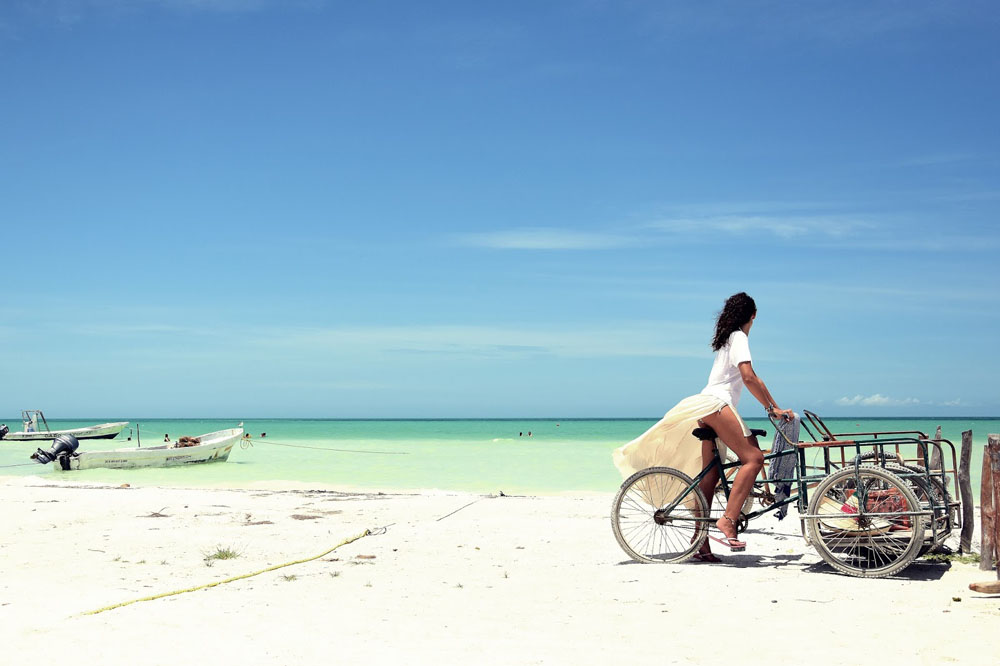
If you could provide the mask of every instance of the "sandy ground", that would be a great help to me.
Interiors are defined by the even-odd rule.
[[[1000,658],[1000,597],[970,592],[968,583],[992,578],[973,564],[918,562],[893,579],[861,580],[834,573],[802,539],[794,513],[781,523],[768,515],[752,524],[747,553],[724,556],[725,564],[644,565],[631,562],[615,542],[608,518],[612,495],[512,497],[430,492],[389,494],[304,491],[131,488],[53,485],[38,477],[0,480],[3,514],[0,550],[0,647],[4,664],[551,664],[718,664],[735,661],[825,664],[996,664]],[[211,583],[317,555],[368,529],[377,531],[320,558],[207,589],[136,603],[93,615],[82,613],[139,598]],[[233,560],[205,559],[222,548],[239,553]]]

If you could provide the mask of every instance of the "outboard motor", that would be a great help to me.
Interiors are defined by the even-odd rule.
[[[0,440],[1,440],[9,433],[9,429],[7,425],[5,424],[0,424]]]
[[[30,457],[43,465],[58,459],[62,470],[70,470],[69,456],[73,454],[79,446],[79,442],[75,436],[67,434],[63,434],[55,438],[52,448],[47,452],[40,448]]]

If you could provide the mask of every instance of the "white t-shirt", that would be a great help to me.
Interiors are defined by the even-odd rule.
[[[707,385],[701,393],[711,395],[726,401],[734,408],[737,406],[744,383],[739,368],[740,363],[752,361],[747,336],[741,329],[732,332],[726,344],[716,352],[714,362]]]

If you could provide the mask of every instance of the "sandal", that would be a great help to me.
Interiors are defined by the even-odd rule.
[[[714,554],[715,553],[709,552],[700,552],[693,555],[693,559],[699,562],[708,563],[720,563],[723,561]]]
[[[724,533],[724,538],[720,539],[709,534],[708,537],[717,542],[730,548],[730,552],[740,552],[745,551],[747,543],[740,541],[734,537],[729,537]],[[731,518],[727,515],[724,512],[722,517],[729,521],[732,525],[735,532],[737,525],[736,521]]]

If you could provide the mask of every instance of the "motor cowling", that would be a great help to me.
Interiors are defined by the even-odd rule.
[[[0,424],[0,440],[1,440],[9,433],[9,429],[7,425],[5,424]]]
[[[79,445],[79,441],[74,435],[64,434],[55,438],[52,447],[48,452],[40,448],[30,457],[42,464],[46,464],[55,460],[59,459],[62,469],[69,470],[69,457],[75,452]]]

